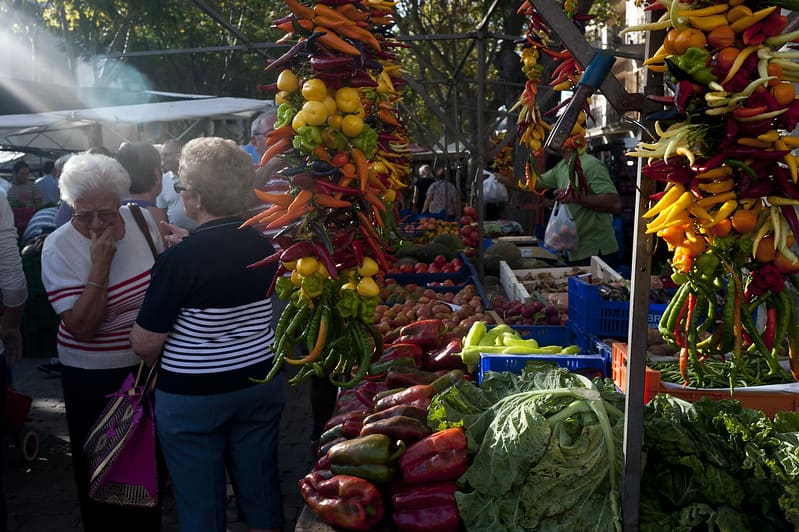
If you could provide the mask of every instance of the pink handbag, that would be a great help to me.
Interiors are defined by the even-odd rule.
[[[153,413],[153,394],[157,364],[149,369],[143,384],[139,382],[146,368],[142,362],[136,377],[131,374],[126,378],[118,392],[114,394],[91,430],[83,447],[89,462],[89,497],[95,501],[112,504],[135,507],[155,507],[158,502],[158,481],[155,425]]]

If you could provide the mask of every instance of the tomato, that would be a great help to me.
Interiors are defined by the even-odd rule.
[[[342,133],[351,138],[357,137],[360,134],[364,127],[364,123],[362,118],[355,114],[348,114],[343,117],[341,128]]]
[[[463,226],[465,226],[471,223],[472,219],[466,216],[462,216],[460,220],[460,224]]]
[[[339,110],[343,113],[354,113],[363,108],[362,107],[359,91],[352,87],[340,87],[335,94],[335,100]]]
[[[318,126],[324,124],[328,117],[325,105],[320,101],[311,100],[305,102],[302,108],[302,112],[303,118],[307,125]]]
[[[792,263],[782,252],[779,252],[775,255],[773,263],[777,270],[784,274],[793,274],[799,272],[799,262]]]
[[[307,80],[302,84],[301,93],[305,100],[322,102],[328,95],[327,86],[323,80],[316,78],[312,78]]]
[[[685,239],[685,226],[679,225],[671,226],[663,230],[659,235],[670,247],[671,249],[682,244]]]
[[[676,51],[675,47],[675,43],[676,39],[680,32],[681,31],[673,27],[666,35],[664,39],[663,45],[666,51],[673,55]]]
[[[731,231],[731,222],[730,218],[725,218],[715,225],[710,228],[710,232],[713,236],[718,237],[724,237],[728,235]]]
[[[732,215],[731,220],[732,228],[736,231],[741,234],[751,233],[756,229],[758,216],[754,211],[745,209],[737,209]]]
[[[285,91],[289,93],[297,90],[299,86],[299,79],[294,72],[290,69],[283,69],[278,76],[276,84],[278,89],[281,91]]]
[[[415,268],[411,265],[407,263],[404,263],[399,266],[399,271],[402,273],[413,273],[414,269]]]
[[[448,262],[445,256],[443,255],[436,255],[433,261],[433,264],[439,268],[442,268]]]
[[[759,243],[755,256],[756,260],[762,263],[769,263],[775,260],[776,252],[775,244],[773,235],[769,234],[762,238]]]
[[[717,66],[725,72],[729,70],[733,64],[740,51],[738,48],[732,46],[723,49],[717,53],[715,59]]]
[[[427,264],[422,262],[418,262],[414,267],[414,271],[417,273],[426,273],[428,270],[428,266]]]
[[[787,82],[779,82],[772,87],[771,90],[772,95],[777,103],[782,106],[787,106],[793,101],[796,95],[793,83]]]
[[[736,35],[734,31],[730,26],[725,24],[717,27],[710,32],[707,36],[707,43],[710,47],[718,49],[724,48],[732,46],[735,42]]]
[[[691,47],[702,49],[704,49],[707,43],[707,39],[702,31],[692,28],[687,28],[682,30],[681,30],[674,40],[674,51],[678,54],[682,55]]]
[[[477,217],[477,211],[474,207],[470,206],[465,206],[463,210],[463,214],[472,218],[472,219],[476,219]]]

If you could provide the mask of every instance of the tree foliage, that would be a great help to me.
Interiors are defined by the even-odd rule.
[[[177,0],[50,0],[39,4],[41,25],[60,35],[71,57],[93,58],[99,55],[134,54],[128,57],[103,59],[93,63],[96,82],[100,86],[115,86],[135,84],[135,79],[125,72],[139,72],[147,81],[149,88],[168,91],[249,97],[259,97],[257,85],[271,81],[262,71],[266,58],[262,53],[274,58],[281,48],[269,48],[260,53],[252,49],[224,49],[256,43],[273,43],[281,34],[269,26],[283,5],[279,0],[220,0],[205,2],[189,2]],[[203,9],[206,5],[236,31],[237,35],[227,29]],[[138,52],[166,51],[162,54],[134,55]],[[200,51],[211,47],[220,47],[218,51]],[[119,68],[127,64],[134,69]],[[174,53],[193,49],[190,53]]]

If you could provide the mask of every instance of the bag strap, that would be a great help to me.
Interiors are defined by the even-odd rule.
[[[137,224],[144,235],[152,253],[154,258],[158,257],[158,253],[154,243],[146,221],[142,213],[139,205],[133,202],[126,204],[132,214]]]
[[[148,393],[155,389],[155,385],[157,377],[157,369],[160,364],[160,356],[153,365],[147,371],[144,381],[141,385],[144,389]],[[129,391],[128,393],[133,394],[140,384],[142,376],[147,368],[146,364],[142,361],[141,361],[138,368],[133,387]]]

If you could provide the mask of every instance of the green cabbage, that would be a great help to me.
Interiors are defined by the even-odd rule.
[[[545,531],[602,531],[621,530],[619,481],[621,468],[623,423],[623,397],[606,382],[598,386],[585,378],[549,363],[529,364],[520,377],[507,373],[487,372],[480,387],[468,382],[452,387],[434,398],[428,420],[435,429],[463,425],[466,431],[470,451],[475,453],[471,467],[459,480],[460,490],[456,495],[460,516],[467,530],[492,531],[538,530]]]

